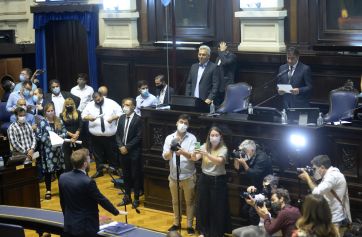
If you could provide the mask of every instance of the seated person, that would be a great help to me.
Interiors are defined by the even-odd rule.
[[[141,108],[146,107],[155,106],[157,103],[157,98],[149,92],[148,88],[148,84],[147,81],[143,80],[139,80],[141,81],[138,81],[138,90],[140,94],[136,97],[136,106],[135,111],[137,115],[141,116]]]
[[[30,113],[27,112],[25,116],[26,122],[30,124],[33,128],[34,130],[35,120],[34,115]],[[17,101],[17,107],[20,107],[23,108],[26,112],[27,108],[25,99],[21,98]],[[9,121],[13,123],[17,121],[17,118],[15,114],[12,114]]]

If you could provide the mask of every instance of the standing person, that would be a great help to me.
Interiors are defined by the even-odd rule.
[[[85,108],[82,113],[82,119],[85,121],[89,121],[89,131],[93,149],[93,153],[95,157],[97,171],[91,178],[95,178],[103,176],[104,163],[108,162],[110,166],[117,168],[118,166],[117,162],[118,158],[118,150],[116,140],[117,122],[119,118],[122,114],[122,109],[120,105],[114,101],[110,99],[106,98],[98,92],[94,92],[92,98],[93,96],[93,101],[87,104]]]
[[[305,237],[309,236],[328,237],[339,237],[338,229],[332,223],[332,218],[331,211],[327,202],[325,198],[321,195],[310,194],[305,197],[302,211],[303,215],[299,218],[296,224],[297,230],[290,236],[295,237]]]
[[[279,71],[277,84],[289,84],[292,86],[292,90],[288,92],[283,91],[278,89],[278,93],[282,96],[283,100],[283,108],[302,108],[309,107],[309,101],[312,89],[312,80],[311,71],[310,67],[306,65],[299,61],[299,50],[295,47],[289,47],[287,50],[287,63],[279,67]]]
[[[227,155],[227,148],[224,143],[221,131],[218,127],[212,127],[209,131],[205,144],[202,145],[200,149],[196,149],[192,155],[192,159],[196,161],[197,160],[202,159],[202,170],[197,187],[197,193],[198,193],[196,214],[197,226],[201,234],[200,236],[211,237],[222,237],[227,230],[226,227],[229,221],[228,220],[227,181],[225,166]]]
[[[63,153],[61,146],[55,147],[52,146],[50,138],[49,131],[51,131],[63,138],[65,138],[67,132],[62,122],[55,114],[54,105],[51,103],[46,104],[44,109],[45,113],[45,117],[41,120],[36,132],[37,139],[40,144],[40,149],[42,160],[42,167],[45,179],[46,190],[45,199],[50,200],[52,195],[51,192],[51,184],[52,174],[56,173],[58,178],[65,168]]]
[[[26,81],[21,85],[23,85],[22,89],[18,91],[13,91],[9,96],[6,106],[6,110],[9,112],[14,112],[14,111],[17,107],[17,101],[22,98],[23,99],[26,101],[27,109],[28,112],[33,111],[32,108],[34,104],[31,94],[32,89],[30,81]]]
[[[101,86],[98,88],[98,92],[103,95],[104,98],[105,96],[105,99],[108,95],[108,88],[105,86]]]
[[[64,218],[64,227],[65,237],[96,237],[99,230],[99,215],[98,204],[100,205],[109,212],[116,216],[119,214],[127,214],[127,213],[119,211],[112,204],[99,190],[95,181],[87,176],[90,166],[90,159],[88,150],[84,149],[81,149],[74,152],[71,157],[71,162],[74,169],[61,175],[59,179],[59,191],[60,203]]]
[[[32,126],[33,130],[36,128],[35,122],[35,118],[33,114],[27,112],[25,116],[26,116],[26,122],[30,124]],[[17,101],[17,107],[21,107],[26,111],[27,111],[27,107],[25,99],[21,98]],[[12,122],[12,123],[17,121],[17,117],[14,110],[14,114],[10,116],[10,122]]]
[[[120,153],[120,161],[122,165],[122,169],[124,177],[125,187],[125,195],[119,206],[127,205],[132,202],[131,195],[131,189],[133,186],[134,194],[134,201],[133,203],[135,207],[139,207],[139,201],[141,180],[140,180],[143,176],[141,175],[142,171],[142,164],[140,155],[142,146],[141,144],[142,140],[142,122],[140,117],[134,112],[135,106],[135,100],[132,98],[126,98],[122,100],[123,111],[124,113],[120,118],[118,122],[118,126],[116,136],[117,145]]]
[[[187,131],[190,119],[187,114],[180,115],[176,124],[177,131],[167,136],[164,143],[162,156],[164,159],[169,161],[170,170],[169,181],[169,186],[172,198],[172,203],[174,215],[174,224],[167,230],[170,231],[180,230],[181,226],[181,214],[178,208],[179,203],[182,199],[181,194],[178,198],[177,181],[177,156],[179,156],[180,163],[179,168],[179,177],[180,195],[183,191],[186,204],[187,224],[187,233],[190,235],[194,234],[193,224],[195,203],[195,193],[196,171],[194,161],[192,161],[191,156],[194,150],[196,141],[197,141],[195,136]]]
[[[37,115],[44,116],[44,107],[46,103],[46,102],[43,98],[43,90],[40,88],[38,88],[33,91],[33,95],[32,98],[35,105],[35,107],[34,114]]]
[[[69,98],[73,99],[76,105],[76,107],[78,107],[80,103],[80,98],[66,91],[61,91],[60,82],[56,79],[52,79],[49,83],[51,91],[51,93],[47,93],[45,96],[46,103],[53,102],[56,116],[60,117],[59,116],[63,109],[65,99]]]
[[[60,119],[61,119],[67,131],[66,139],[67,138],[71,140],[71,142],[65,142],[63,143],[63,147],[65,167],[65,171],[70,171],[72,168],[70,157],[72,152],[81,148],[82,146],[79,144],[74,143],[79,139],[82,127],[83,122],[81,117],[81,113],[77,110],[74,102],[72,98],[67,98],[64,103],[63,111],[60,115]]]
[[[329,206],[332,213],[332,222],[338,229],[339,227],[340,236],[343,236],[346,229],[344,225],[347,221],[351,223],[352,220],[350,210],[350,206],[347,183],[345,177],[338,168],[332,166],[331,161],[327,155],[318,155],[312,159],[311,163],[313,167],[314,173],[313,179],[309,175],[305,170],[299,175],[299,178],[306,181],[313,194],[323,195],[327,201]],[[321,180],[321,181],[318,185],[312,180]]]
[[[199,98],[205,101],[205,103],[210,104],[212,103],[216,96],[219,88],[219,84],[220,78],[219,70],[213,62],[209,61],[211,52],[210,48],[206,45],[202,45],[199,49],[198,54],[198,58],[199,62],[192,65],[187,78],[186,88],[185,95]]]
[[[37,87],[34,83],[33,84],[31,80],[32,76],[32,72],[31,69],[27,68],[23,68],[20,73],[19,76],[19,80],[20,82],[16,84],[13,91],[20,91],[24,86],[23,82],[28,81],[31,83],[31,89],[32,91],[36,89]]]
[[[156,94],[155,94],[159,99],[159,104],[163,104],[166,105],[170,104],[171,100],[171,96],[174,95],[174,89],[168,85],[167,84],[165,80],[165,76],[161,74],[162,75],[157,75],[155,78]]]
[[[77,86],[73,87],[70,92],[74,95],[80,98],[80,103],[77,109],[81,112],[82,112],[88,103],[92,100],[92,96],[94,92],[93,88],[92,87],[87,85],[88,77],[89,76],[85,73],[79,73],[78,75],[77,82]]]
[[[138,90],[140,94],[136,97],[136,107],[135,111],[137,115],[141,116],[141,108],[153,106],[157,104],[157,100],[155,96],[150,93],[149,94],[148,82],[144,80],[140,80],[137,84],[138,84]]]
[[[215,63],[218,67],[220,72],[220,80],[219,89],[216,104],[221,104],[224,99],[225,95],[225,91],[228,85],[233,84],[234,82],[236,67],[237,59],[235,54],[229,51],[226,43],[222,41],[222,42],[219,43],[218,52],[218,57],[216,58]]]

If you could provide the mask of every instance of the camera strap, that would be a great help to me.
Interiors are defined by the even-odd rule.
[[[338,201],[341,205],[342,206],[345,217],[345,218],[349,220],[349,217],[345,209],[345,207],[343,203],[339,197],[338,196],[336,192],[334,191],[336,190],[331,189],[331,191],[330,191],[332,194]],[[347,193],[347,188],[346,191],[343,197],[343,200],[345,200],[345,197]]]

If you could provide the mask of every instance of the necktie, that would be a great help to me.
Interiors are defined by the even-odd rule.
[[[289,71],[288,72],[288,83],[290,84],[292,76],[293,68],[293,66],[291,66]]]
[[[128,132],[129,118],[131,117],[127,117],[126,120],[126,124],[124,128],[124,129],[123,144],[126,145],[127,136]]]
[[[101,130],[104,134],[105,130],[104,118],[103,117],[105,116],[101,116],[100,118],[101,122]],[[103,114],[102,107],[101,105],[100,107],[100,115],[102,115]]]

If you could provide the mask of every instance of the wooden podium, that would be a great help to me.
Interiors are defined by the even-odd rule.
[[[8,205],[30,207],[35,207],[40,208],[40,196],[39,185],[37,177],[37,166],[28,166],[18,169],[14,168],[16,167],[11,167],[0,169],[0,205]]]

